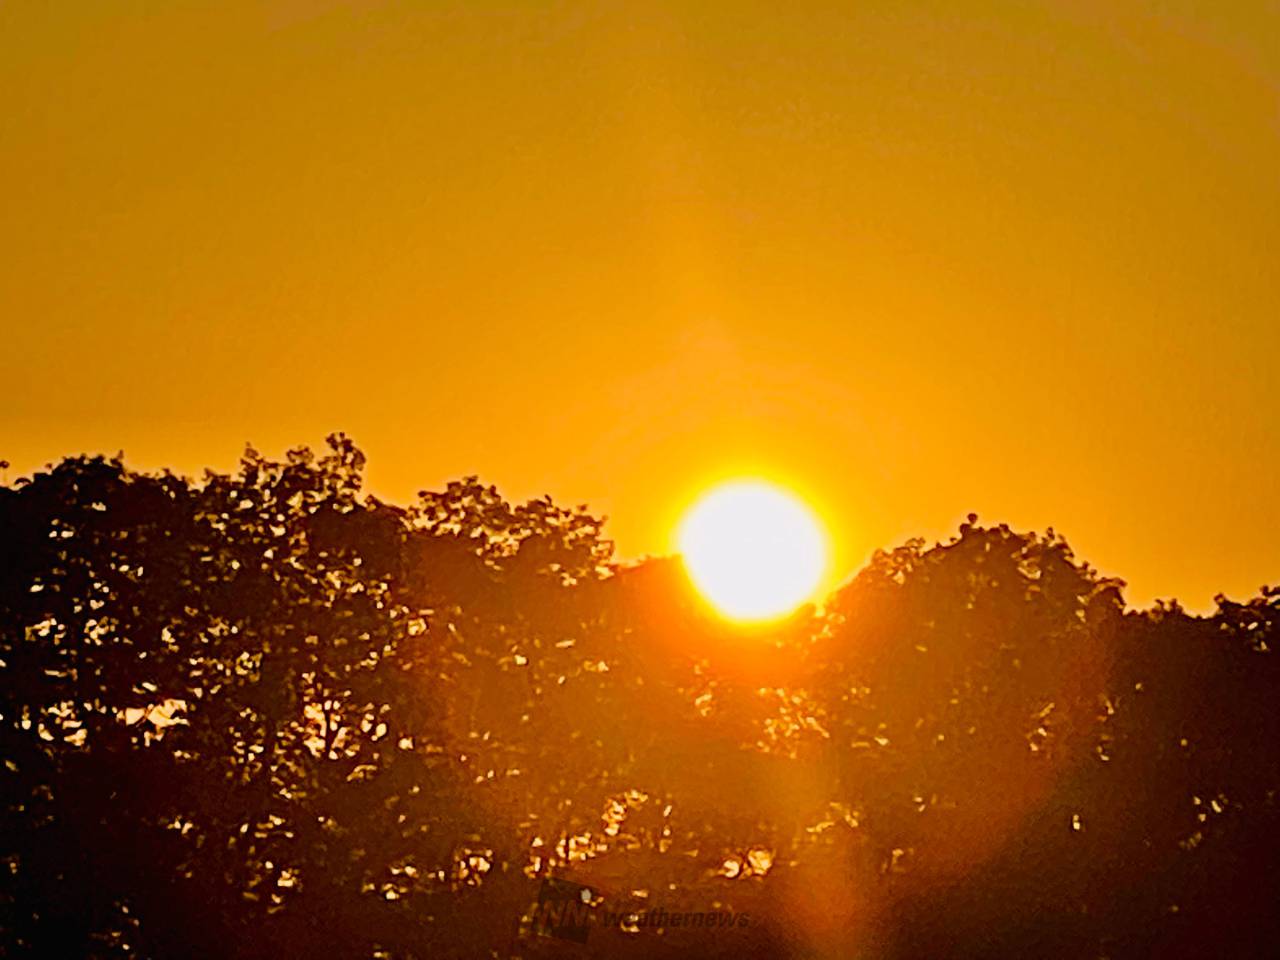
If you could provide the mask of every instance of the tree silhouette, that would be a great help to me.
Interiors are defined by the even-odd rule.
[[[0,955],[19,957],[392,957],[551,956],[561,945],[529,928],[543,882],[554,877],[585,884],[595,925],[583,953],[594,956],[1262,956],[1274,951],[1280,752],[1275,645],[1280,590],[1193,617],[1174,604],[1126,612],[1121,585],[1076,559],[1063,538],[965,522],[948,544],[909,543],[875,558],[822,605],[752,630],[723,623],[691,594],[677,560],[617,564],[598,518],[542,499],[516,505],[471,477],[397,508],[362,493],[363,455],[338,434],[320,456],[302,448],[275,462],[249,449],[235,474],[190,479],[131,471],[118,460],[76,457],[0,490]],[[668,915],[731,911],[744,925],[637,924],[636,917],[658,906]]]

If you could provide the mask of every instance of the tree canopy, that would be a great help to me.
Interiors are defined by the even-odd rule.
[[[363,455],[341,434],[319,455],[300,448],[278,463],[249,449],[235,474],[188,478],[135,472],[116,459],[75,457],[0,490],[0,948],[11,957],[446,957],[551,955],[564,947],[529,928],[543,880],[567,878],[588,888],[595,923],[584,956],[1184,957],[1268,955],[1278,941],[1280,736],[1275,653],[1280,588],[1196,617],[1172,603],[1127,611],[1122,586],[1075,557],[1064,538],[965,522],[948,544],[909,543],[875,558],[821,606],[750,631],[718,620],[691,594],[675,559],[618,564],[598,517],[542,499],[517,506],[472,477],[397,507],[362,492]],[[712,929],[636,922],[653,906],[668,913],[728,911],[745,922]]]

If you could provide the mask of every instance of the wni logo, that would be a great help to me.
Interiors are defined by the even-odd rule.
[[[539,890],[537,903],[531,924],[533,932],[540,936],[549,937],[585,944],[589,932],[592,892],[588,887],[563,879],[544,878]]]

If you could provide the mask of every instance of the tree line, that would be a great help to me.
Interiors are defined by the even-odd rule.
[[[945,545],[912,541],[876,557],[823,603],[767,627],[737,628],[713,616],[690,591],[676,559],[616,563],[598,517],[542,499],[515,505],[472,477],[397,507],[362,491],[363,455],[341,434],[318,454],[299,448],[277,462],[249,449],[235,473],[189,478],[132,471],[116,459],[73,457],[0,490],[0,954],[15,957],[338,957],[609,956],[986,957],[1260,957],[1278,949],[1280,684],[1274,652],[1280,589],[1196,617],[1173,603],[1127,611],[1122,586],[1075,557],[1064,538],[966,521]],[[528,922],[549,879],[581,884],[591,912],[625,920],[595,925],[583,945],[542,936]],[[750,917],[715,929],[627,923],[657,911]]]

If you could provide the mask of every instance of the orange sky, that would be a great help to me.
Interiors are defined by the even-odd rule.
[[[0,378],[0,450],[12,479],[68,452],[123,449],[137,467],[230,468],[248,439],[270,454],[343,428],[368,452],[374,491],[397,500],[473,471],[517,498],[543,493],[604,511],[624,557],[669,550],[675,514],[709,478],[753,470],[793,484],[817,502],[833,527],[840,575],[907,536],[945,537],[968,510],[1021,527],[1056,526],[1095,565],[1129,579],[1131,602],[1177,595],[1194,608],[1280,580],[1276,361],[1280,348],[1280,8],[1274,2],[1147,2],[535,3],[431,2],[117,3],[0,3]]]

